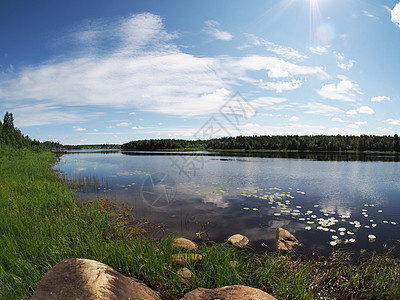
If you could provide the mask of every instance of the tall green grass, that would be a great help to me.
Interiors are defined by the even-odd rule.
[[[172,237],[166,237],[160,240],[153,239],[143,233],[139,225],[135,225],[130,216],[116,206],[104,201],[97,201],[81,204],[77,202],[71,190],[66,187],[48,167],[55,160],[51,153],[34,153],[26,151],[14,155],[0,158],[0,299],[25,299],[31,296],[43,275],[56,264],[66,258],[76,257],[94,259],[109,265],[123,274],[142,280],[151,287],[159,291],[167,299],[179,299],[187,292],[198,287],[213,288],[227,285],[240,284],[260,288],[280,299],[313,299],[323,297],[329,299],[393,299],[400,298],[400,268],[399,259],[386,254],[366,257],[356,264],[352,263],[347,254],[333,253],[330,258],[318,260],[307,260],[290,254],[285,256],[280,253],[260,255],[238,249],[226,244],[205,243],[201,245],[197,252],[203,256],[202,261],[188,265],[194,276],[186,283],[182,283],[176,272],[179,267],[172,261],[172,254],[190,252],[175,249],[172,244]],[[232,269],[230,261],[237,261],[237,266]]]

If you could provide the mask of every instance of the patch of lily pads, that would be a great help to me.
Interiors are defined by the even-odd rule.
[[[319,204],[315,204],[312,209],[306,209],[301,205],[294,203],[296,198],[305,196],[307,193],[298,189],[289,188],[288,191],[284,191],[280,188],[276,187],[266,188],[238,188],[237,189],[241,197],[252,198],[259,200],[265,200],[267,207],[243,206],[243,210],[250,213],[259,211],[278,218],[293,218],[304,224],[303,228],[307,231],[315,230],[324,232],[333,233],[332,239],[329,243],[332,247],[341,244],[349,244],[357,242],[355,236],[360,234],[359,229],[370,230],[375,228],[382,224],[396,225],[395,221],[384,220],[380,221],[371,218],[370,214],[376,215],[377,213],[382,214],[383,210],[378,208],[373,204],[365,203],[361,209],[362,220],[352,219],[352,213],[342,213],[321,209]],[[223,188],[218,190],[215,183],[213,183],[215,190],[204,192],[195,192],[200,195],[210,193],[217,195],[229,195],[229,189]],[[374,242],[377,238],[370,233],[367,237],[370,242]],[[199,187],[197,186],[193,184],[194,187]]]

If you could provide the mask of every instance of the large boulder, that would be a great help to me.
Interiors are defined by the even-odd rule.
[[[250,300],[277,300],[273,296],[261,290],[255,288],[239,285],[234,285],[232,286],[227,286],[220,288],[212,289],[198,288],[184,295],[184,297],[180,300],[210,300],[214,299],[225,300],[235,300],[239,299]]]
[[[148,299],[152,300],[161,298],[157,293],[138,280],[124,276],[110,267],[102,263],[93,260],[74,258],[72,259],[65,259],[52,268],[41,280],[31,299],[34,300],[68,300],[72,299],[76,300],[125,299]]]
[[[176,247],[185,249],[190,250],[196,250],[198,247],[196,243],[188,239],[184,238],[175,238],[173,242],[173,245]]]
[[[276,231],[276,245],[279,250],[283,250],[288,251],[286,250],[291,250],[300,245],[299,241],[289,232],[286,230],[282,228],[278,228]]]
[[[232,245],[240,247],[244,247],[245,246],[249,243],[249,239],[247,237],[240,234],[233,234],[228,240],[228,242],[232,243]]]

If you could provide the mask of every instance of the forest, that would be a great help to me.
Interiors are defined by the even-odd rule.
[[[49,141],[43,142],[33,139],[33,140],[27,135],[23,135],[19,129],[14,127],[14,118],[12,113],[6,112],[3,119],[3,122],[0,121],[0,150],[3,149],[13,150],[14,149],[23,149],[44,150],[56,148],[60,148],[61,144]]]
[[[288,151],[311,151],[315,152],[324,151],[339,151],[337,152],[355,151],[359,152],[366,151],[389,152],[400,152],[399,136],[396,134],[393,136],[387,136],[365,135],[358,136],[344,135],[306,135],[300,136],[296,135],[276,136],[248,136],[226,137],[204,140],[165,139],[154,139],[133,141],[126,143],[120,147],[124,150],[156,150],[177,149],[232,150],[265,150]]]

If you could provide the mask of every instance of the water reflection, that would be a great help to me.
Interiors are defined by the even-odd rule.
[[[260,156],[238,156],[201,153],[205,163],[189,183],[168,159],[178,153],[157,153],[117,152],[107,153],[86,151],[64,155],[55,167],[61,170],[65,176],[79,183],[78,194],[82,200],[104,197],[132,208],[135,217],[146,216],[151,221],[165,224],[170,232],[195,239],[198,232],[207,232],[208,237],[218,242],[225,241],[231,234],[240,233],[249,237],[252,247],[261,252],[273,249],[276,227],[283,227],[295,235],[302,242],[301,252],[328,254],[332,248],[332,242],[336,242],[336,247],[343,247],[358,252],[362,249],[379,249],[384,244],[393,244],[392,239],[399,239],[398,226],[400,222],[400,169],[395,161],[352,161],[343,159],[339,161],[326,161],[309,159],[275,158]],[[372,244],[368,238],[370,234],[377,236]]]
[[[275,158],[306,159],[320,161],[375,161],[400,162],[400,154],[396,153],[358,153],[356,152],[352,153],[338,152],[233,152],[225,151],[221,152],[219,151],[188,151],[183,152],[177,151],[146,151],[122,150],[121,153],[125,155],[162,155],[207,156],[232,156],[237,157],[232,159],[218,158],[218,160],[225,160],[246,161],[236,158],[239,157],[262,157]]]

